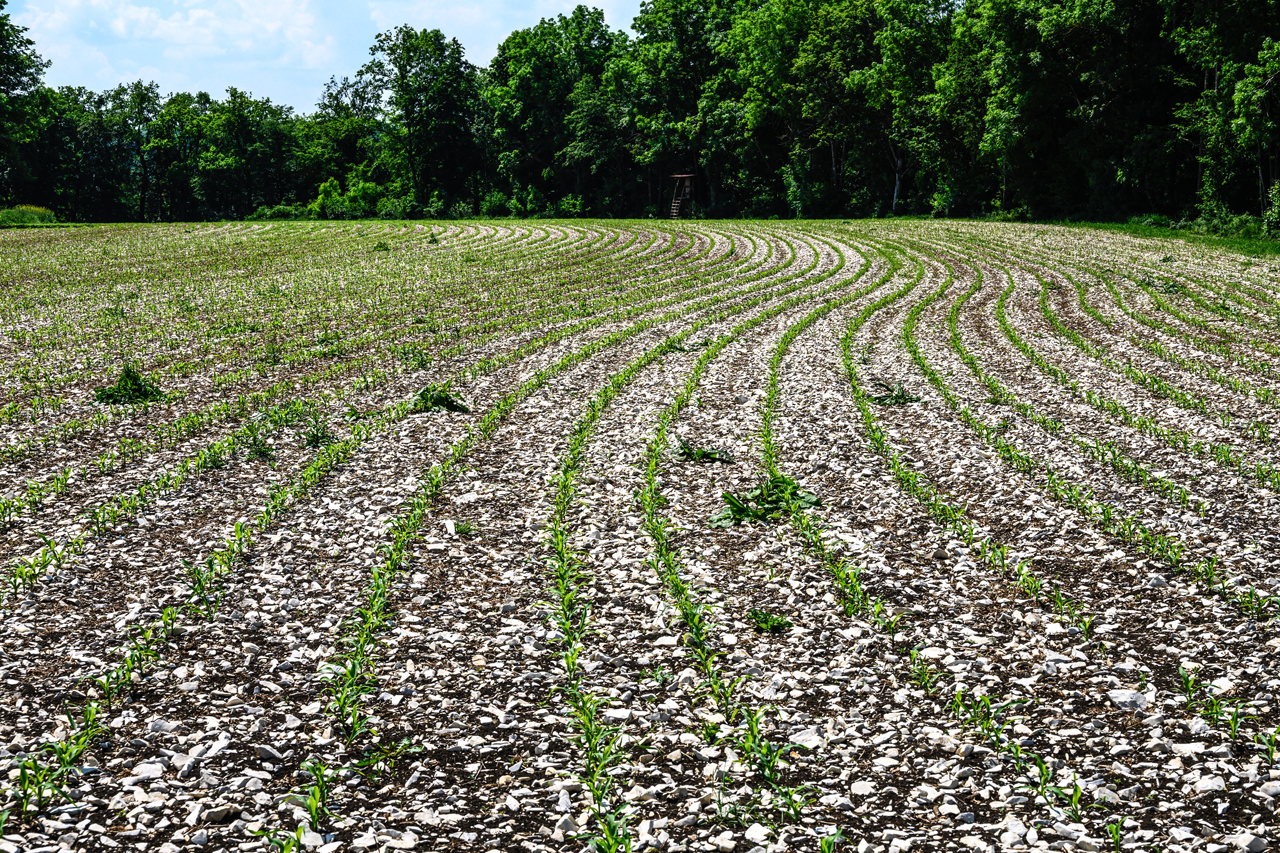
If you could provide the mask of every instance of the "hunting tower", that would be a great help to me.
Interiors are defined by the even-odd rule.
[[[693,202],[693,174],[678,174],[669,176],[676,180],[670,212],[670,218],[676,219],[686,212]]]

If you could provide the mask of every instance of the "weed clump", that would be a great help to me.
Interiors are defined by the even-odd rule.
[[[749,609],[746,616],[754,625],[757,630],[764,633],[779,633],[792,627],[793,623],[787,617],[771,613],[761,609]]]
[[[813,493],[803,489],[793,480],[782,475],[777,475],[763,481],[749,492],[738,495],[728,492],[723,493],[727,506],[708,521],[711,528],[727,528],[749,521],[769,522],[777,520],[794,511],[821,506],[821,502]]]
[[[115,385],[97,389],[95,393],[96,402],[114,405],[132,404],[157,401],[164,399],[164,393],[152,382],[141,374],[132,363],[126,363]]]
[[[883,381],[877,381],[874,386],[883,392],[877,395],[869,395],[871,400],[881,405],[902,405],[919,402],[920,398],[913,395],[906,391],[902,383],[898,382],[892,385]]]
[[[450,392],[450,382],[434,383],[421,390],[410,399],[410,411],[414,413],[435,412],[443,412],[470,413],[470,409]]]
[[[682,460],[690,462],[735,464],[735,460],[729,451],[718,448],[701,448],[691,445],[682,437],[677,436],[680,446],[679,454]]]

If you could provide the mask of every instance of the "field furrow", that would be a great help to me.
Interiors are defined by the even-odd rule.
[[[0,850],[418,850],[636,851],[1261,850],[1271,845],[1280,780],[1280,538],[1280,346],[1275,268],[1203,246],[1056,227],[934,221],[684,223],[483,220],[472,222],[127,226],[0,233],[7,259],[0,354]]]

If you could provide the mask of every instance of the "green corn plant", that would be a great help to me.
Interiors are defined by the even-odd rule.
[[[1215,727],[1219,726],[1227,715],[1224,705],[1221,699],[1215,696],[1210,696],[1200,704],[1199,713],[1205,720]]]
[[[837,827],[833,834],[822,837],[819,841],[819,853],[835,853],[837,846],[843,843],[846,839],[841,829]]]
[[[1086,809],[1103,809],[1100,804],[1084,804],[1082,800],[1084,792],[1077,779],[1074,775],[1071,789],[1058,788],[1052,789],[1057,797],[1063,804],[1063,809],[1074,823],[1081,823]]]
[[[1031,570],[1028,560],[1022,560],[1015,567],[1019,585],[1034,601],[1039,602],[1042,592],[1043,581]]]
[[[1189,712],[1195,707],[1194,696],[1199,688],[1198,681],[1199,668],[1189,669],[1179,665],[1178,670],[1181,690],[1185,698]]]
[[[761,725],[769,708],[761,707],[744,715],[745,726],[738,742],[744,754],[748,757],[756,771],[773,787],[780,783],[781,763],[787,754],[795,749],[794,744],[776,745],[763,734]]]
[[[1122,819],[1118,819],[1114,822],[1107,824],[1105,828],[1112,842],[1115,853],[1121,853],[1121,846],[1123,838],[1122,825]]]
[[[911,664],[911,678],[919,684],[926,694],[932,694],[937,688],[942,675],[921,656],[917,649],[911,649],[909,653]]]
[[[28,755],[17,763],[17,774],[13,784],[14,795],[17,802],[19,819],[23,818],[30,810],[39,811],[56,796],[66,796],[59,783],[60,775],[58,768],[44,764],[34,755]]]
[[[804,808],[813,804],[817,800],[813,795],[814,789],[807,785],[793,786],[773,785],[772,790],[775,807],[783,818],[793,823],[800,823]]]
[[[305,829],[300,826],[292,833],[277,829],[263,829],[251,831],[254,836],[262,838],[278,853],[295,853],[304,849],[303,840]]]
[[[245,435],[247,447],[247,454],[250,459],[272,462],[275,457],[275,451],[267,441],[260,424],[251,422],[245,429]]]
[[[1053,776],[1053,772],[1042,756],[1036,755],[1031,757],[1036,769],[1036,775],[1030,778],[1030,784],[1021,785],[1022,789],[1033,790],[1045,804],[1051,803],[1055,789],[1051,784]]]
[[[331,432],[327,419],[319,410],[313,408],[309,416],[304,423],[304,428],[301,434],[306,447],[317,448],[326,447],[338,441],[337,437]]]
[[[193,612],[207,620],[212,620],[216,615],[220,606],[223,593],[216,585],[217,574],[214,558],[209,557],[203,566],[184,559],[182,561],[186,577],[185,583],[188,589],[187,607]]]
[[[1069,610],[1071,605],[1070,601],[1062,592],[1055,582],[1051,595],[1053,604],[1056,611],[1059,615],[1066,614]]]
[[[1256,719],[1257,715],[1248,714],[1244,710],[1244,700],[1240,699],[1231,703],[1231,712],[1226,716],[1228,731],[1232,740],[1236,740],[1239,736],[1240,728],[1243,723],[1251,719]]]
[[[1280,748],[1280,726],[1269,733],[1265,732],[1260,732],[1255,735],[1255,743],[1259,746],[1266,757],[1268,763],[1275,766],[1277,759],[1277,753]]]

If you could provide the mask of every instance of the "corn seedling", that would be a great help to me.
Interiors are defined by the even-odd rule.
[[[928,695],[938,689],[938,683],[941,679],[941,674],[921,656],[917,649],[911,649],[909,653],[911,664],[911,677]]]
[[[337,438],[331,431],[326,417],[317,409],[313,409],[305,422],[304,428],[301,434],[306,447],[315,448],[326,447],[336,442]]]
[[[1178,670],[1181,691],[1184,697],[1189,711],[1194,710],[1195,704],[1194,697],[1199,689],[1198,676],[1199,668],[1192,669],[1179,665]]]
[[[1266,757],[1268,764],[1275,765],[1277,762],[1277,755],[1280,750],[1280,726],[1269,732],[1260,732],[1255,735],[1255,742]]]

